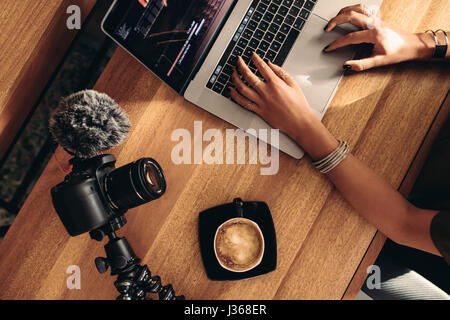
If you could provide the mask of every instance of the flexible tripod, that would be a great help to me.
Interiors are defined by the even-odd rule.
[[[100,273],[105,273],[110,266],[111,268],[111,275],[118,275],[117,279],[114,284],[120,294],[116,300],[144,300],[147,293],[157,293],[160,300],[185,300],[184,295],[176,296],[171,284],[162,287],[160,276],[152,276],[150,271],[146,265],[140,265],[141,260],[137,257],[126,239],[118,237],[115,232],[117,230],[126,223],[125,217],[121,216],[116,218],[108,225],[92,231],[90,233],[91,238],[98,241],[102,241],[105,235],[109,236],[109,241],[105,246],[106,258],[100,257],[95,258],[95,262],[97,269]]]

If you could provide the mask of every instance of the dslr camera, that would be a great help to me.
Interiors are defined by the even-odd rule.
[[[117,275],[117,280],[113,283],[120,294],[118,300],[145,300],[147,292],[157,293],[160,300],[173,300],[184,299],[184,296],[176,296],[171,284],[163,286],[159,276],[153,276],[146,265],[140,265],[141,261],[136,255],[125,237],[118,237],[115,232],[127,222],[124,216],[127,210],[161,197],[166,189],[166,182],[162,168],[156,161],[150,158],[143,158],[118,168],[115,167],[116,159],[112,154],[101,154],[102,152],[118,145],[126,138],[130,128],[130,122],[125,113],[108,95],[91,90],[84,90],[63,98],[49,120],[49,130],[55,141],[74,157],[70,161],[72,168],[71,172],[65,176],[64,181],[51,189],[51,196],[54,207],[68,233],[73,237],[88,231],[92,239],[100,241],[106,236],[110,239],[105,246],[106,257],[97,257],[94,262],[99,273],[104,273],[111,267],[111,275]]]
[[[72,172],[65,177],[64,181],[51,189],[51,194],[54,207],[66,229],[71,236],[76,236],[89,231],[92,238],[101,241],[107,231],[115,231],[121,228],[126,222],[124,214],[127,210],[161,197],[166,189],[166,183],[163,171],[159,164],[151,158],[144,158],[115,169],[116,158],[110,154],[105,154],[86,159],[73,158],[70,162],[73,166]]]

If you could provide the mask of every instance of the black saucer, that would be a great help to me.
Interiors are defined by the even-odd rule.
[[[243,202],[239,199],[235,199],[233,203],[226,204],[207,209],[199,214],[199,240],[201,253],[207,276],[210,280],[221,281],[237,280],[255,277],[272,271],[276,269],[277,259],[277,253],[275,229],[270,211],[266,203],[262,202]],[[249,219],[257,223],[263,233],[265,248],[263,257],[261,263],[251,270],[244,272],[233,272],[223,268],[219,263],[214,252],[214,239],[217,228],[224,222],[235,217],[241,217]]]

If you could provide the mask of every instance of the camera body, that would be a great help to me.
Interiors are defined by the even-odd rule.
[[[105,154],[86,159],[72,158],[73,170],[65,177],[64,181],[51,189],[51,194],[54,207],[66,229],[71,236],[76,236],[83,233],[95,230],[104,226],[108,226],[115,230],[119,229],[126,221],[123,216],[127,210],[160,197],[165,192],[166,184],[162,169],[156,161],[150,158],[143,158],[119,168],[115,168],[116,158],[110,154]]]

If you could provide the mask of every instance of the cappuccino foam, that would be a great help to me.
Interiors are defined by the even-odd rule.
[[[226,224],[218,231],[215,244],[218,258],[222,263],[229,268],[237,271],[247,269],[257,264],[259,258],[261,257],[263,248],[263,240],[259,231],[255,226],[250,223],[239,221],[234,221]]]

